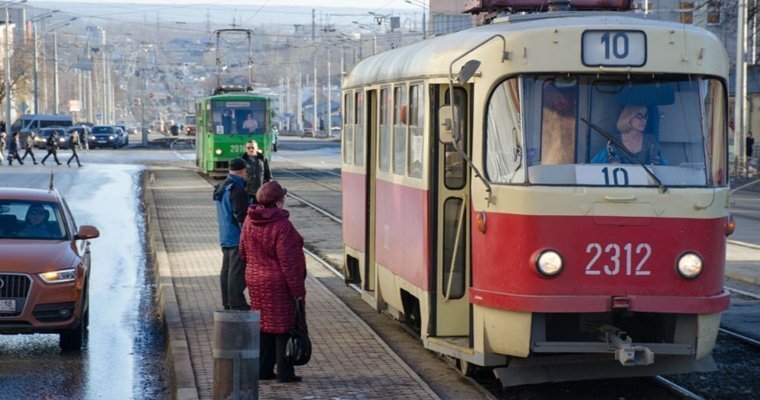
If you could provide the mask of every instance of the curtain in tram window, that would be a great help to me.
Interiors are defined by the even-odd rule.
[[[519,90],[519,80],[511,79],[501,84],[494,92],[489,102],[486,131],[487,137],[487,158],[486,170],[488,177],[492,182],[503,183],[521,183],[525,181],[525,174],[523,166],[523,156],[522,122],[520,113]]]

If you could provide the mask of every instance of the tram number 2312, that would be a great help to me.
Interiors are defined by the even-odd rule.
[[[646,263],[652,253],[652,248],[650,244],[646,243],[632,244],[634,243],[626,243],[622,245],[615,243],[602,244],[598,243],[589,243],[586,247],[586,254],[590,254],[591,258],[585,269],[585,275],[598,276],[603,274],[613,276],[623,274],[627,276],[650,276],[652,272],[646,269]]]

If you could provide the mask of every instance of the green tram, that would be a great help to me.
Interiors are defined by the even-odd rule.
[[[244,154],[246,142],[255,139],[265,158],[271,163],[272,143],[272,120],[271,103],[269,98],[247,92],[235,92],[214,95],[200,99],[196,103],[197,128],[196,133],[196,164],[202,173],[215,176],[227,174],[229,161]]]

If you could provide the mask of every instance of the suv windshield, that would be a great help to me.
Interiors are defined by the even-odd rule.
[[[676,75],[655,77],[630,75],[620,76],[565,75],[526,75],[508,80],[497,87],[489,99],[486,124],[487,140],[486,169],[489,179],[495,183],[523,183],[559,185],[616,186],[659,186],[658,179],[664,186],[718,186],[727,184],[725,147],[726,129],[725,123],[726,109],[725,88],[720,80],[704,77]]]
[[[27,239],[60,240],[66,239],[66,233],[60,208],[56,203],[21,201],[6,201],[0,202],[0,239]]]

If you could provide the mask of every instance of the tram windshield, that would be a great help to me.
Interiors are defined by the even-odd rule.
[[[266,100],[263,99],[259,100],[212,101],[211,108],[211,120],[212,132],[216,134],[263,134],[267,131],[266,126]]]
[[[721,186],[727,184],[726,141],[726,102],[724,85],[719,80],[705,77],[674,75],[660,77],[628,75],[622,76],[564,75],[524,76],[507,80],[498,86],[489,100],[486,127],[487,142],[486,171],[490,180],[495,183],[603,186]]]

